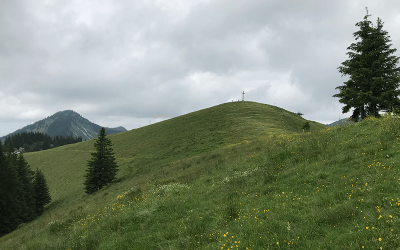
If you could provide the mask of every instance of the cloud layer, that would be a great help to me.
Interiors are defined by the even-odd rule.
[[[0,1],[0,136],[62,110],[71,109],[99,125],[111,127],[123,125],[129,130],[164,118],[153,118],[157,115],[176,116],[229,101],[241,99],[241,92],[245,91],[246,100],[276,105],[294,112],[301,111],[305,118],[325,123],[333,122],[343,115],[337,98],[331,96],[337,92],[335,88],[345,82],[336,68],[347,58],[346,49],[354,40],[352,35],[357,29],[354,24],[362,20],[366,13],[367,5],[373,22],[379,17],[385,22],[384,29],[388,31],[394,47],[400,46],[400,35],[397,28],[400,22],[399,3],[391,1],[328,1],[201,0],[185,1],[181,0],[93,1],[16,1]]]

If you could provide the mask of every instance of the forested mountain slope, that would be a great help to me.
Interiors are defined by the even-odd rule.
[[[32,124],[24,127],[14,132],[0,138],[3,143],[5,138],[14,134],[25,132],[38,132],[45,133],[52,137],[60,136],[64,136],[82,137],[82,140],[88,140],[92,139],[96,137],[100,130],[101,126],[91,122],[74,111],[70,110],[64,110],[56,113],[46,118]],[[126,129],[122,127],[118,127],[116,128],[105,128],[107,134],[117,133],[126,131]]]

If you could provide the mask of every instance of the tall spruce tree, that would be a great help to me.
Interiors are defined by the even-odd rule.
[[[36,170],[35,176],[34,178],[33,187],[35,195],[35,211],[37,215],[41,215],[44,211],[44,207],[46,204],[50,203],[51,199],[51,198],[47,184],[46,180],[43,174],[40,170]]]
[[[23,198],[22,196],[23,205],[22,203],[23,208],[21,218],[24,222],[28,222],[32,220],[36,217],[35,201],[34,178],[35,173],[30,169],[30,167],[24,158],[22,153],[20,153],[17,158],[16,170],[20,181],[23,192]]]
[[[22,222],[21,217],[21,208],[22,210],[21,202],[22,198],[21,196],[22,192],[20,186],[17,173],[13,164],[10,160],[10,152],[3,152],[3,147],[0,140],[0,237],[16,229],[18,225]],[[6,158],[5,153],[7,156]]]
[[[86,193],[91,194],[114,181],[116,178],[116,172],[118,171],[118,167],[116,163],[112,147],[111,141],[107,138],[106,139],[105,129],[101,128],[95,143],[94,145],[97,152],[91,153],[92,157],[88,162],[88,168],[85,175],[86,179],[84,183],[85,187]]]
[[[346,105],[341,109],[344,114],[354,108],[351,118],[356,121],[364,119],[368,115],[379,117],[379,111],[391,111],[400,104],[399,97],[400,68],[396,66],[400,58],[393,55],[396,49],[391,47],[391,41],[387,31],[383,30],[383,22],[379,17],[375,27],[369,19],[368,8],[364,20],[355,24],[361,29],[353,34],[357,42],[351,44],[347,49],[351,51],[347,52],[348,58],[338,69],[342,76],[346,75],[350,76],[349,80],[345,82],[343,86],[336,87],[341,92],[332,96],[340,98],[339,102]]]

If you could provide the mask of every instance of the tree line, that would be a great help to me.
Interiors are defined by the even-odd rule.
[[[9,136],[7,136],[4,143],[6,148],[11,141],[15,148],[23,148],[27,152],[31,152],[49,149],[69,144],[77,143],[82,141],[82,137],[64,136],[63,135],[59,136],[51,137],[45,133],[35,132],[23,132],[19,133]]]
[[[30,167],[24,158],[22,153],[18,154],[14,154],[14,145],[10,142],[4,151],[4,149],[0,140],[0,237],[14,230],[22,223],[30,222],[43,213],[45,205],[49,203],[51,199],[45,177],[40,170],[32,171]]]

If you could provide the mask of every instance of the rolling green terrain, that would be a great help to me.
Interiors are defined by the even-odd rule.
[[[24,154],[32,169],[40,168],[45,174],[53,200],[44,215],[0,239],[0,249],[367,249],[400,249],[399,234],[400,230],[399,159],[400,120],[390,116],[379,119],[368,118],[360,123],[328,128],[321,124],[310,122],[312,133],[301,133],[306,119],[277,107],[251,102],[233,102],[212,107],[141,128],[108,136],[114,144],[115,155],[120,168],[117,176],[119,181],[91,195],[85,195],[83,185],[86,163],[93,149],[93,140],[45,151]]]

